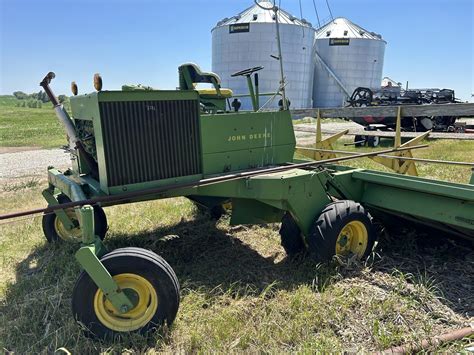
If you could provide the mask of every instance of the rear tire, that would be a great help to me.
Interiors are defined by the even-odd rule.
[[[85,326],[86,335],[106,339],[111,339],[118,335],[131,332],[137,332],[143,334],[165,324],[170,326],[175,319],[179,306],[180,299],[179,292],[179,284],[175,274],[170,265],[162,258],[151,251],[139,248],[120,248],[104,256],[101,261],[105,267],[123,290],[127,290],[135,296],[136,304],[134,308],[124,314],[119,314],[86,272],[82,272],[75,285],[72,297],[72,309],[75,320]]]
[[[365,145],[366,141],[366,137],[361,135],[356,135],[354,138],[354,143],[355,147],[363,147]]]
[[[372,251],[376,238],[376,231],[372,222],[372,218],[362,205],[350,200],[342,200],[327,205],[320,215],[314,222],[307,239],[309,251],[316,260],[321,262],[330,261],[334,255],[350,256],[355,254],[358,259],[365,259]]]
[[[282,221],[279,233],[281,238],[281,244],[283,248],[288,256],[292,256],[302,252],[305,250],[305,246],[301,232],[300,228],[298,226],[289,212],[286,212],[282,219]]]
[[[64,241],[75,241],[79,242],[82,240],[82,236],[78,220],[73,208],[66,210],[70,217],[77,225],[77,227],[70,231],[65,230],[65,229],[55,213],[43,215],[42,222],[42,226],[45,237],[49,243]],[[99,206],[93,206],[94,214],[95,235],[99,236],[102,241],[105,237],[106,233],[108,229],[108,225],[106,215],[103,209]],[[66,195],[62,194],[57,197],[59,204],[71,202],[71,201]]]
[[[219,220],[226,212],[226,208],[222,205],[217,205],[210,207],[208,207],[202,204],[191,199],[190,200],[192,201],[200,215],[208,215],[210,216],[212,220]]]

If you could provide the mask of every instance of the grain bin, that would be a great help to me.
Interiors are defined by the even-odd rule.
[[[261,66],[265,68],[259,72],[260,93],[278,91],[280,78],[279,62],[270,55],[278,56],[274,11],[264,10],[255,4],[235,16],[221,20],[212,30],[212,71],[218,74],[222,81],[222,87],[227,87],[233,90],[234,94],[248,94],[247,82],[241,77],[231,77],[232,73],[251,67]],[[314,66],[313,50],[315,30],[307,20],[297,18],[281,9],[278,13],[279,18],[283,61],[287,85],[286,94],[290,100],[292,108],[311,107]],[[249,99],[242,99],[242,109],[251,109],[251,104]],[[272,2],[260,1],[260,5],[269,8],[273,6]],[[279,97],[268,106],[273,108],[278,106]],[[262,105],[270,97],[263,97],[260,101]]]
[[[386,42],[381,35],[368,31],[344,18],[337,18],[322,27],[316,32],[315,51],[315,68],[313,98],[314,107],[339,107],[345,105],[347,97],[351,95],[356,87],[367,87],[373,89],[380,89],[381,83]]]

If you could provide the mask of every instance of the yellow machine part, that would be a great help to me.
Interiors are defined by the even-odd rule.
[[[139,329],[143,327],[151,321],[157,310],[159,301],[156,291],[150,282],[143,277],[139,275],[128,273],[112,276],[122,290],[131,290],[136,296],[138,300],[134,308],[125,313],[119,313],[105,296],[102,290],[98,289],[94,298],[94,310],[99,321],[108,328],[120,332],[127,332]]]
[[[316,126],[316,142],[312,148],[327,150],[334,150],[333,145],[339,138],[348,133],[348,129],[337,133],[330,136],[324,139],[322,138],[321,119],[319,109],[318,112]],[[322,160],[336,158],[336,153],[325,152],[314,150],[301,148],[297,148],[295,151],[307,157],[317,161]]]
[[[414,176],[418,176],[417,167],[416,169],[415,161],[409,160],[398,159],[394,159],[378,156],[370,157],[370,159],[387,167],[398,173],[410,175]],[[396,128],[396,132],[394,142],[394,148],[403,148],[417,145],[420,142],[426,138],[432,131],[428,131],[418,136],[403,144],[401,144],[401,112],[402,108],[398,107],[397,121]],[[403,157],[413,158],[412,152],[410,149],[405,151],[397,152],[393,154],[394,156]]]
[[[233,95],[233,93],[231,89],[222,88],[220,89],[220,93],[221,95],[219,97],[217,90],[213,88],[209,88],[207,89],[198,89],[198,91],[199,95],[204,96],[210,97],[211,95],[214,99],[216,97],[227,98],[231,98]]]
[[[336,243],[335,251],[337,255],[346,255],[350,253],[356,254],[358,257],[362,257],[367,249],[368,239],[368,233],[367,229],[363,223],[359,221],[355,220],[346,224],[342,229],[338,236]]]

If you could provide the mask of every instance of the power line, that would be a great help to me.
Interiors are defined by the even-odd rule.
[[[301,0],[299,0],[300,15],[300,19],[303,20],[303,17],[302,4]],[[303,37],[305,37],[304,27],[302,27],[303,33]]]
[[[330,15],[332,20],[334,20],[334,18],[329,4],[328,0],[326,0],[326,2]]]
[[[318,23],[318,28],[322,27],[321,26],[319,15],[317,9],[315,0],[313,0],[313,4],[314,8]]]

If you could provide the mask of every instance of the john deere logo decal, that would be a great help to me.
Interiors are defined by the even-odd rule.
[[[246,135],[233,135],[228,137],[228,142],[242,141],[260,139],[271,138],[271,133],[267,133],[269,132],[265,133],[258,133]]]

